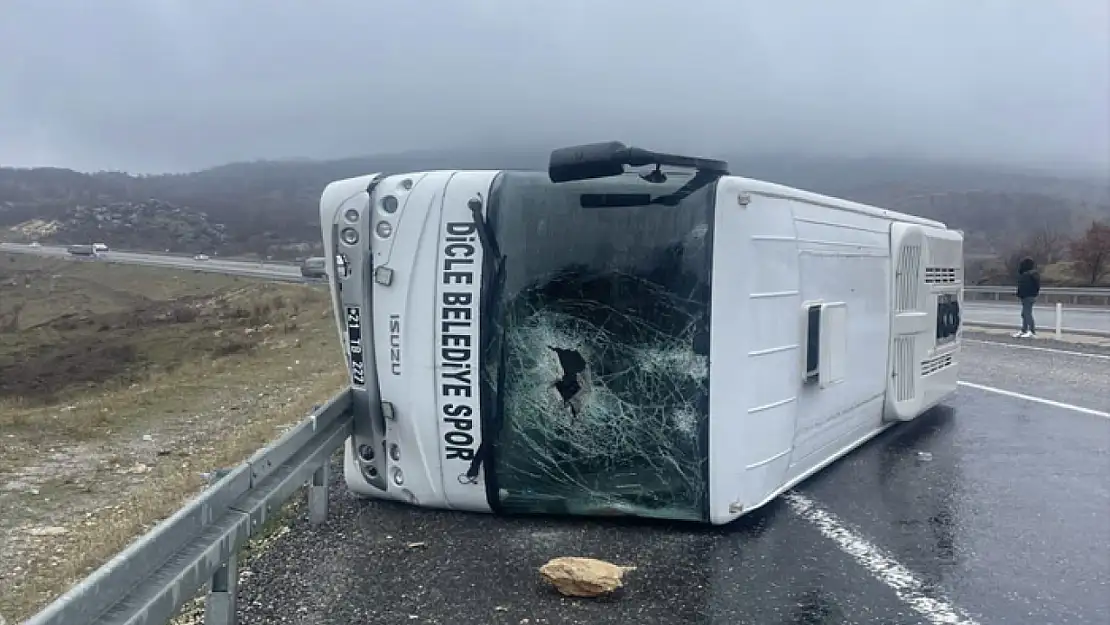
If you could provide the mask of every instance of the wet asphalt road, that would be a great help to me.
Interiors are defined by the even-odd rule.
[[[249,565],[250,574],[240,588],[240,623],[599,624],[915,624],[953,622],[973,624],[1094,625],[1110,623],[1110,419],[963,386],[948,405],[883,435],[806,482],[796,491],[830,515],[851,540],[865,541],[909,571],[919,597],[910,601],[896,574],[857,556],[782,499],[730,526],[712,529],[639,522],[497,517],[423,510],[351,499],[336,480],[329,523],[314,529],[298,516],[291,531]],[[965,347],[963,380],[1110,412],[1110,357],[1096,358],[968,342]],[[551,556],[586,555],[638,566],[619,595],[602,601],[562,599],[539,582],[536,569]],[[959,612],[947,622],[944,605]]]

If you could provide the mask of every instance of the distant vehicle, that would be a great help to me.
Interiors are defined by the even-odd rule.
[[[301,272],[302,276],[310,278],[323,278],[327,277],[325,261],[325,257],[311,257],[304,260],[301,266]]]
[[[93,245],[72,245],[67,248],[67,252],[72,255],[81,256],[95,256],[99,253]]]
[[[209,256],[204,254],[198,254],[194,255],[193,259],[199,261],[205,261],[209,260]]]
[[[30,243],[30,247],[41,247],[41,244],[37,241],[33,241],[35,242]]]
[[[106,244],[102,243],[94,243],[92,247],[97,253],[104,252],[108,252],[109,248]]]
[[[327,278],[327,270],[324,257],[309,257],[302,262],[301,267],[302,276],[310,278]],[[336,265],[341,275],[346,275],[346,263],[344,255],[340,254],[336,256]]]

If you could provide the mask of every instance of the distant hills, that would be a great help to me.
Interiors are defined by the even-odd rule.
[[[332,160],[282,160],[233,163],[191,173],[135,176],[120,172],[83,173],[61,168],[0,169],[0,238],[62,244],[98,240],[119,248],[230,255],[255,254],[287,259],[319,252],[319,227],[316,221],[320,191],[332,180],[379,171],[393,172],[448,168],[546,168],[548,148],[511,148],[494,150],[454,150],[414,152]],[[966,232],[968,253],[980,255],[1006,255],[1034,233],[1048,229],[1066,236],[1077,234],[1095,219],[1110,219],[1110,185],[1105,181],[933,161],[762,155],[705,154],[730,160],[731,172],[938,219]]]

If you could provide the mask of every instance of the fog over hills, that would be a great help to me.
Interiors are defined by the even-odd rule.
[[[233,163],[189,173],[136,176],[120,172],[83,173],[61,168],[0,168],[0,225],[5,239],[68,243],[102,239],[116,247],[228,254],[252,253],[280,257],[300,257],[318,250],[320,234],[316,219],[320,191],[332,180],[374,172],[397,172],[445,168],[545,168],[552,144],[494,149],[480,148],[398,153],[330,160],[290,159]],[[1048,228],[1074,236],[1094,219],[1110,219],[1110,186],[1104,178],[1072,177],[1020,169],[905,158],[857,158],[763,154],[704,153],[729,160],[731,172],[939,219],[966,231],[970,254],[1003,254],[1036,230]],[[650,149],[669,150],[667,145],[639,144]]]

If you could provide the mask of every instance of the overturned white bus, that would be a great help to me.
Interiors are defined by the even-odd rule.
[[[962,236],[938,222],[733,175],[724,162],[650,152],[610,142],[555,150],[548,171],[438,171],[370,175],[333,182],[322,193],[320,212],[329,278],[357,405],[355,432],[345,446],[345,480],[354,493],[424,506],[481,512],[627,515],[725,524],[765,503],[895,423],[913,419],[952,393],[957,385],[962,289]]]

